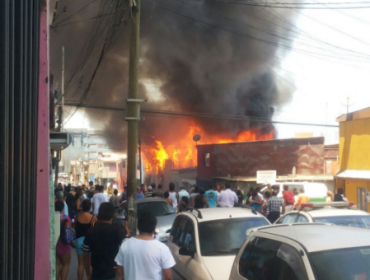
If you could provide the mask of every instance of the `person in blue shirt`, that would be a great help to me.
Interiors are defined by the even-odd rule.
[[[205,197],[206,197],[208,201],[209,207],[216,207],[217,205],[217,199],[218,195],[217,188],[214,184],[213,186],[210,186],[209,190],[205,192]]]
[[[144,198],[144,196],[141,192],[140,194],[140,190],[138,187],[137,194],[137,199]]]

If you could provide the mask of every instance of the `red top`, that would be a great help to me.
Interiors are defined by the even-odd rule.
[[[287,190],[283,192],[283,198],[286,205],[294,205],[295,200],[294,198],[294,194],[288,190]]]

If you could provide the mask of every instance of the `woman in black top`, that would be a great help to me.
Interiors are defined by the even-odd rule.
[[[90,200],[86,199],[81,203],[82,212],[76,215],[75,227],[76,235],[76,251],[78,259],[78,280],[84,280],[84,269],[83,254],[82,245],[88,230],[92,227],[97,220],[97,217],[89,213],[91,206]],[[90,271],[86,271],[87,276],[89,277]]]
[[[191,204],[194,208],[199,209],[205,208],[209,208],[208,200],[207,199],[204,194],[205,194],[205,191],[202,187],[199,192],[199,195],[195,196],[192,201]]]

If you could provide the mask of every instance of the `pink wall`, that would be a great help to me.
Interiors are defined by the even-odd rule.
[[[50,155],[49,148],[49,92],[48,76],[49,74],[48,65],[48,8],[47,0],[44,0],[41,5],[40,18],[40,38],[39,61],[39,92],[38,115],[38,130],[37,173],[37,186],[36,197],[37,201],[36,212],[36,229],[35,252],[35,270],[34,279],[41,280],[47,280],[51,279],[51,275],[50,242],[51,238],[50,229],[50,212],[49,189],[49,159]]]

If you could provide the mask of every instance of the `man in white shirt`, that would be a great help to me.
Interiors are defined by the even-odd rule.
[[[91,200],[93,212],[93,214],[97,216],[99,212],[99,208],[102,202],[109,202],[109,199],[107,195],[103,193],[104,189],[104,187],[102,186],[96,186],[96,190],[98,191],[93,197]]]
[[[181,186],[180,189],[179,194],[178,192],[180,202],[182,199],[182,197],[186,197],[189,198],[189,194],[186,190],[184,186]]]
[[[128,279],[129,280],[173,280],[172,272],[171,268],[175,265],[175,261],[168,247],[153,237],[157,222],[156,218],[152,213],[144,212],[138,217],[138,229],[141,234],[129,239],[125,239],[121,246],[115,260],[116,264],[117,263],[116,280]]]
[[[233,207],[235,203],[236,205],[238,202],[238,198],[235,192],[233,192],[230,188],[232,187],[228,184],[226,184],[225,187],[226,187],[225,191],[223,191],[219,194],[217,198],[217,202],[220,207]]]

